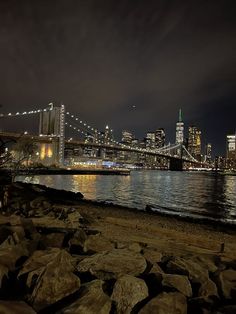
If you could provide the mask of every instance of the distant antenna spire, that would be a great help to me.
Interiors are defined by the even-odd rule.
[[[182,109],[179,109],[179,122],[182,122]]]

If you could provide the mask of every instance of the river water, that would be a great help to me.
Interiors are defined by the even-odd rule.
[[[111,202],[117,204],[140,209],[144,209],[146,205],[150,205],[153,209],[170,214],[185,216],[190,216],[196,218],[205,218],[211,220],[219,220],[236,225],[236,176],[209,173],[187,172],[178,172],[150,170],[145,171],[132,171],[130,176],[102,175],[44,175],[32,177],[31,182],[49,186],[58,189],[63,189],[82,193],[86,199]],[[17,179],[24,181],[29,181],[30,179],[21,177]]]

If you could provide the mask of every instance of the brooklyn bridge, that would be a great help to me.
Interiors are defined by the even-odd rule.
[[[11,113],[0,113],[0,123],[2,119],[10,119],[17,117],[25,117],[26,120],[35,116],[39,116],[39,134],[35,135],[30,132],[15,133],[4,130],[0,130],[0,138],[14,143],[20,139],[30,139],[37,144],[38,149],[32,157],[32,162],[39,162],[46,165],[51,165],[53,164],[61,166],[74,167],[84,164],[91,165],[105,163],[109,165],[115,164],[122,166],[126,165],[143,166],[154,168],[174,170],[182,170],[191,167],[210,167],[207,163],[200,162],[191,155],[183,143],[177,143],[169,144],[159,148],[150,148],[133,146],[117,141],[113,135],[112,129],[107,126],[104,132],[99,131],[97,128],[80,119],[79,115],[67,111],[64,105],[56,107],[50,104],[45,108],[40,108],[36,110]],[[75,134],[72,139],[66,136],[66,129],[71,129]]]

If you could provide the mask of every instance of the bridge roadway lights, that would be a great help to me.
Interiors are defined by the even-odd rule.
[[[181,159],[174,158],[170,158],[169,170],[174,171],[182,171],[183,169],[183,160]]]

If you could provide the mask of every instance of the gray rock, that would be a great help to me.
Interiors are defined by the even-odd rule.
[[[111,241],[99,234],[95,234],[97,235],[91,235],[85,240],[84,245],[84,252],[88,252],[90,251],[94,252],[99,253],[106,251],[112,251],[110,250],[114,249],[114,245],[111,242]]]
[[[32,295],[30,297],[30,302],[36,311],[40,310],[54,303],[79,290],[80,286],[80,279],[72,273],[75,270],[73,258],[65,251],[54,248],[46,251],[35,251],[33,255],[25,262],[22,269],[19,273],[18,277],[20,277],[27,274],[27,279],[26,283],[29,288],[33,289]]]
[[[218,268],[215,263],[214,257],[210,256],[204,256],[198,255],[200,256],[195,256],[189,259],[199,264],[204,268],[208,270],[209,272],[213,273],[217,271],[218,269]]]
[[[65,233],[51,233],[45,236],[44,235],[43,241],[42,239],[44,245],[47,247],[49,247],[62,248],[63,246],[64,241],[65,237]]]
[[[100,280],[95,280],[91,282],[82,287],[81,288],[82,291],[80,296],[79,299],[67,307],[62,310],[57,313],[59,314],[109,314],[111,309],[111,301],[109,297],[103,292],[102,286],[104,282]]]
[[[8,270],[13,271],[14,271],[16,266],[16,262],[21,258],[23,257],[27,257],[29,254],[26,243],[24,242],[25,243],[20,243],[16,245],[9,244],[8,246],[6,245],[4,245],[4,247],[0,249],[0,265],[5,266]]]
[[[209,279],[208,270],[196,262],[195,261],[176,257],[176,258],[168,262],[167,267],[168,272],[173,273],[185,275],[187,275],[192,283],[202,283]]]
[[[115,303],[116,305],[116,309],[118,314],[126,314],[131,313],[132,310],[135,305],[143,300],[148,297],[148,288],[145,282],[141,279],[129,275],[125,275],[117,279],[115,284],[111,298]]]
[[[206,307],[207,308],[211,308],[216,302],[219,298],[217,289],[216,284],[211,280],[209,279],[202,283],[201,284],[201,285],[198,292],[198,296],[191,299],[191,301],[190,301],[193,307],[202,308]]]
[[[77,210],[73,212],[68,211],[70,212],[67,213],[66,223],[67,222],[71,228],[80,228],[81,224],[80,222],[83,218],[81,214],[80,214],[78,210]]]
[[[217,287],[215,283],[210,279],[209,279],[202,283],[199,289],[198,294],[199,297],[204,299],[207,303],[212,303],[213,301],[214,300],[219,298],[218,293]]]
[[[137,276],[144,272],[146,268],[146,261],[141,254],[135,253],[125,249],[113,249],[112,251],[108,252],[99,253],[85,259],[79,263],[78,268],[78,272],[89,272],[93,275],[100,279],[105,280],[114,278],[118,278],[119,276],[127,274]]]
[[[232,269],[236,270],[236,260],[228,257],[222,256],[220,256],[220,260],[221,264],[228,268],[232,268]]]
[[[69,241],[69,245],[70,249],[74,251],[75,250],[82,250],[84,247],[85,240],[87,239],[87,235],[86,234],[82,229],[78,229],[73,236]]]
[[[139,253],[141,252],[142,248],[140,244],[136,242],[134,242],[128,245],[128,249],[134,252]]]
[[[223,271],[219,274],[218,280],[218,284],[219,288],[223,295],[225,299],[230,299],[236,296],[236,271],[232,269],[228,269]]]
[[[0,313],[3,314],[36,314],[36,313],[29,305],[22,301],[6,301],[0,300]]]
[[[150,300],[139,312],[139,314],[187,314],[187,306],[186,299],[183,294],[176,292],[171,293],[167,293],[163,292],[156,297]]]
[[[154,265],[155,264],[159,262],[161,262],[162,257],[162,253],[161,253],[155,249],[150,247],[143,249],[143,254],[146,259],[152,264]]]
[[[178,291],[180,292],[187,297],[191,297],[192,295],[192,289],[191,285],[187,276],[183,275],[166,274],[162,274],[163,278],[162,283],[163,287],[168,287],[173,288]]]

